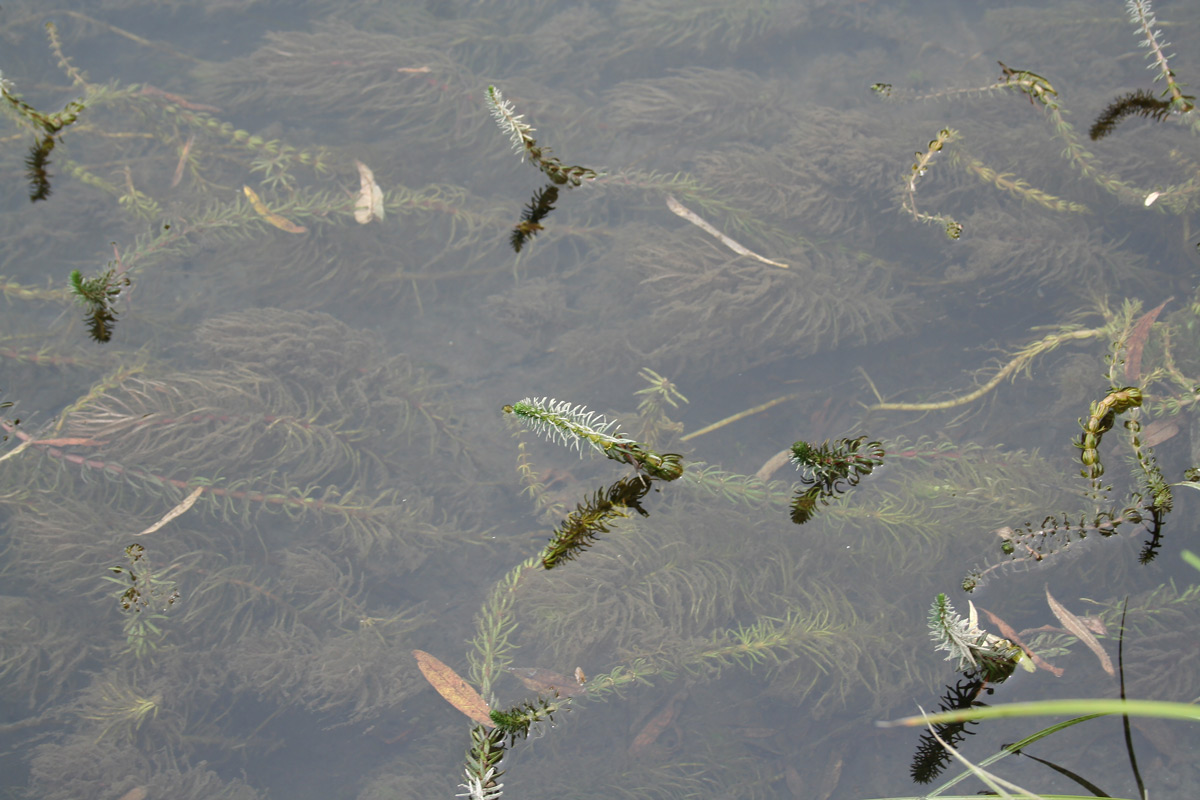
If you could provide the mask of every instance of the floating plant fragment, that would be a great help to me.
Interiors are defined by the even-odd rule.
[[[665,199],[669,209],[678,216],[695,225],[717,239],[728,248],[741,255],[748,256],[768,265],[784,268],[789,268],[788,264],[766,258],[750,250],[736,241],[722,233],[694,212],[684,206],[673,196],[668,194]]]
[[[372,170],[359,160],[354,161],[359,173],[361,186],[359,195],[356,201],[354,215],[357,222],[364,225],[374,220],[384,220],[386,215],[383,200],[383,194],[381,188],[375,180]]]

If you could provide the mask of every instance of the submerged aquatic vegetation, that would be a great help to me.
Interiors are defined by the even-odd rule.
[[[598,534],[609,532],[609,526],[616,520],[630,517],[629,511],[635,511],[644,516],[650,514],[641,507],[641,500],[650,490],[653,482],[641,476],[624,478],[605,488],[597,490],[594,496],[579,503],[576,508],[560,525],[555,531],[541,558],[543,568],[549,569],[574,558],[579,552],[591,546]]]
[[[867,436],[863,435],[853,439],[843,439],[833,444],[827,441],[815,446],[803,441],[792,444],[790,460],[801,473],[801,482],[807,489],[797,493],[792,502],[792,521],[799,525],[809,521],[815,513],[818,502],[827,504],[831,498],[857,485],[862,478],[870,474],[884,462],[885,450],[878,441],[867,442]]]
[[[970,603],[970,615],[966,620],[955,611],[944,594],[938,594],[930,608],[928,624],[931,636],[937,644],[936,650],[947,652],[946,660],[956,662],[956,670],[977,674],[990,682],[1000,682],[1012,673],[1022,656],[1021,651],[1010,642],[979,628],[974,604]]]
[[[35,141],[25,159],[26,176],[30,184],[30,200],[34,202],[46,200],[52,192],[49,171],[50,155],[59,140],[62,131],[74,123],[87,106],[87,99],[69,101],[60,112],[44,113],[21,99],[14,91],[13,83],[0,74],[0,109],[19,120],[34,133]],[[46,27],[53,49],[57,52],[60,62],[66,63],[58,45],[57,30],[53,22],[47,22]]]
[[[742,10],[670,0],[620,4],[614,15],[531,0],[430,5],[360,4],[335,20],[294,18],[234,62],[201,64],[157,90],[141,63],[112,70],[140,83],[94,79],[64,60],[71,93],[88,108],[68,134],[0,150],[10,174],[53,171],[53,201],[8,212],[0,353],[21,392],[23,425],[4,431],[1,565],[29,599],[4,620],[5,699],[44,706],[68,693],[111,702],[66,721],[62,748],[42,750],[32,790],[46,798],[83,796],[47,765],[56,755],[119,794],[125,785],[182,786],[178,796],[246,795],[246,783],[182,777],[177,763],[207,761],[267,785],[260,754],[294,743],[300,725],[324,751],[352,745],[363,797],[438,794],[455,782],[464,725],[426,690],[410,652],[469,639],[466,680],[507,717],[509,736],[473,730],[463,792],[495,800],[506,782],[538,795],[609,786],[630,706],[652,706],[691,685],[676,725],[624,772],[615,790],[654,796],[779,792],[781,763],[825,765],[811,721],[900,706],[945,682],[936,665],[914,656],[940,579],[1007,541],[1016,557],[987,576],[1023,596],[1021,569],[1120,575],[1116,555],[1067,561],[1085,535],[1157,527],[1180,451],[1153,456],[1149,422],[1195,406],[1200,360],[1192,302],[1134,333],[1136,315],[1113,312],[1086,328],[1065,314],[1058,290],[1097,296],[1131,278],[1151,297],[1180,231],[1152,228],[1194,193],[1153,170],[1193,117],[1171,112],[1130,150],[1118,138],[1142,132],[1122,121],[1094,155],[1069,142],[1062,100],[1088,87],[1052,63],[1056,52],[1096,41],[1100,25],[1040,20],[1018,70],[958,57],[941,23],[976,27],[952,9],[935,20],[880,3]],[[854,404],[839,368],[877,357],[876,344],[978,315],[984,297],[989,338],[1014,337],[1011,325],[1051,325],[980,382],[991,389],[1037,364],[1039,389],[1060,382],[1052,350],[1114,342],[1112,370],[1055,408],[1028,409],[1005,394],[990,418],[897,434],[896,405],[880,403],[868,421],[816,423],[812,403]],[[924,42],[890,78],[993,72],[979,96],[933,121],[866,106],[850,67]],[[132,540],[192,497],[195,506],[138,542],[183,595],[158,638],[145,628],[138,660],[105,574]],[[568,447],[598,449],[632,475],[595,478],[595,462],[552,472],[556,452],[503,447],[494,398],[528,384],[623,409],[627,436],[576,405],[530,400],[522,421]],[[592,675],[518,774],[501,776],[499,753],[556,699],[531,699],[503,668],[518,660],[564,674],[579,666]],[[81,288],[112,239],[117,249],[121,336],[101,353],[81,354],[66,273],[78,268]],[[1039,455],[1012,440],[1084,415],[1083,453],[1113,481],[1126,451],[1141,500],[1080,509],[1079,463],[1063,432]],[[765,380],[805,383],[807,394],[720,436],[678,439],[727,405],[759,407]],[[505,167],[490,112],[503,104],[506,127],[547,185],[513,193],[488,181]],[[503,97],[481,92],[493,75],[552,139],[616,166],[604,176],[554,159]],[[911,258],[894,254],[911,230],[914,214],[955,216],[961,241]],[[813,436],[801,487],[753,474],[758,464],[799,436]],[[916,368],[891,393],[933,412],[954,406],[935,393],[955,379]],[[104,52],[114,28],[69,15],[58,51]],[[836,471],[816,451],[852,448],[832,428],[853,423],[875,430]],[[800,529],[781,513],[798,496],[824,507]],[[1110,195],[1141,204],[1118,225],[1099,220]],[[1108,416],[1122,387],[1142,391],[1143,407]],[[774,733],[748,743],[738,729],[787,716]],[[958,134],[910,162],[906,153],[941,129]],[[211,57],[204,29],[178,53],[189,60]],[[41,92],[65,79],[32,75],[20,84]],[[1067,137],[1069,164],[1038,148]],[[916,339],[899,343],[907,363],[924,364]],[[520,489],[535,498],[537,521],[521,516]],[[671,214],[677,207],[706,223],[718,239]],[[753,690],[717,678],[749,669]],[[146,574],[130,565],[121,595]],[[462,603],[480,608],[471,633]],[[837,351],[821,368],[803,357]],[[781,60],[771,46],[800,41]]]
[[[500,128],[510,139],[514,150],[518,151],[547,176],[556,185],[580,186],[585,181],[595,180],[599,175],[595,170],[581,166],[567,166],[556,157],[550,154],[550,148],[539,145],[532,135],[535,129],[524,120],[524,116],[516,113],[512,103],[504,98],[501,92],[493,86],[488,86],[486,98],[493,117]]]
[[[123,269],[110,265],[108,269],[94,277],[85,279],[79,270],[71,271],[69,278],[70,288],[78,303],[87,309],[86,321],[92,339],[99,342],[109,342],[117,316],[115,308],[116,301],[131,283],[129,277],[123,274]]]
[[[527,398],[511,405],[504,406],[502,410],[513,415],[534,431],[581,452],[583,442],[612,460],[628,463],[652,478],[672,482],[683,474],[682,456],[672,453],[659,454],[647,447],[612,430],[616,423],[587,410],[584,406],[547,398]]]

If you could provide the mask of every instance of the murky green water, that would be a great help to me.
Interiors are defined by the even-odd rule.
[[[993,612],[1063,673],[1021,671],[981,701],[1116,696],[1116,682],[1050,611],[1044,589],[1075,614],[1105,623],[1100,645],[1115,659],[1121,601],[1130,597],[1123,666],[1130,698],[1195,699],[1196,574],[1179,559],[1193,532],[1193,488],[1176,486],[1173,511],[1151,501],[1155,472],[1174,483],[1194,464],[1191,413],[1200,376],[1195,305],[1196,123],[1187,98],[1127,114],[1098,142],[1086,130],[1103,109],[1134,90],[1160,91],[1122,3],[1066,3],[1054,8],[974,4],[462,1],[423,3],[111,3],[49,13],[34,4],[5,3],[0,21],[5,99],[0,398],[7,439],[1,446],[0,760],[8,793],[51,798],[449,797],[459,790],[472,723],[429,689],[412,651],[431,652],[502,709],[539,698],[505,666],[561,676],[586,688],[504,756],[504,796],[863,798],[920,794],[908,775],[919,735],[872,724],[936,705],[961,678],[929,639],[926,615],[939,592],[994,634]],[[500,409],[525,397],[554,397],[608,416],[648,449],[682,455],[687,471],[617,511],[587,549],[549,572],[531,563],[565,515],[632,471],[525,431]],[[765,466],[791,443],[863,436],[883,443],[884,465],[826,500],[804,526],[790,521],[797,472]],[[1106,718],[1044,740],[1037,751],[1121,797],[1136,795],[1118,720]],[[1153,796],[1188,796],[1195,785],[1195,731],[1150,719],[1133,729],[1142,774]],[[1181,92],[1197,79],[1195,11],[1165,2],[1154,9]],[[976,725],[963,750],[978,760],[1045,724],[1030,720]],[[1081,791],[1041,765],[1009,759],[999,771],[1040,792]],[[1080,419],[1106,471],[1093,482],[1080,473]],[[496,126],[487,87],[499,88],[526,139]],[[1107,416],[1109,389],[1141,387],[1143,408]],[[67,278],[76,269],[93,305],[75,302]],[[959,588],[972,570],[984,579],[972,597]]]

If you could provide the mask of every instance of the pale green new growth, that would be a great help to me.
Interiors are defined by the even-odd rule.
[[[1020,651],[1008,641],[987,632],[978,627],[974,605],[970,604],[970,617],[964,620],[954,609],[944,594],[939,594],[932,604],[928,622],[931,636],[937,644],[936,651],[946,650],[949,654],[945,660],[957,660],[956,668],[960,671],[979,670],[989,679],[997,679],[1002,673],[1006,678],[1015,666],[1021,655]]]
[[[488,86],[487,97],[491,112],[498,125],[509,137],[514,150],[528,151],[537,144],[531,135],[535,129],[524,121],[524,115],[517,115],[511,102],[505,99],[500,91],[493,86]]]
[[[1146,68],[1158,71],[1154,81],[1163,80],[1168,85],[1163,95],[1169,95],[1172,109],[1179,114],[1192,111],[1194,107],[1191,97],[1185,95],[1175,79],[1175,75],[1168,62],[1169,57],[1165,50],[1171,44],[1163,40],[1162,31],[1156,27],[1158,22],[1148,0],[1127,0],[1127,10],[1136,32],[1145,37],[1139,45],[1148,49],[1147,56],[1153,62]]]
[[[587,410],[585,406],[544,397],[540,398],[526,398],[503,409],[506,413],[512,413],[522,420],[531,430],[561,444],[572,447],[581,452],[581,442],[585,441],[601,453],[606,453],[611,445],[620,442],[632,442],[613,429],[615,423],[598,414]]]
[[[573,406],[569,403],[547,398],[527,398],[514,404],[502,407],[505,413],[513,413],[533,430],[561,443],[581,449],[581,442],[585,441],[608,458],[632,465],[654,478],[672,482],[683,474],[682,456],[671,453],[659,454],[640,443],[616,432],[610,432],[613,423],[579,405]]]

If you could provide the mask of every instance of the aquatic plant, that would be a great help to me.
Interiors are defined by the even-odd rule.
[[[1111,430],[1118,415],[1140,408],[1144,399],[1143,391],[1136,387],[1113,388],[1100,401],[1091,403],[1088,417],[1079,421],[1083,431],[1075,446],[1081,450],[1080,459],[1084,467],[1080,474],[1089,480],[1088,493],[1099,509],[1079,514],[1077,520],[1065,512],[1045,517],[1039,526],[1028,522],[1017,528],[1006,526],[996,531],[1000,541],[1000,549],[1011,560],[971,570],[961,585],[967,592],[978,588],[990,573],[1017,565],[1029,566],[1051,557],[1077,553],[1089,536],[1106,538],[1122,532],[1122,527],[1147,534],[1138,559],[1144,565],[1154,559],[1163,541],[1163,521],[1173,507],[1173,494],[1151,450],[1142,440],[1140,422],[1135,418],[1126,421],[1127,439],[1132,458],[1134,478],[1138,486],[1122,503],[1105,508],[1111,488],[1100,481],[1104,471],[1099,449],[1104,434]]]
[[[111,735],[129,740],[133,739],[147,723],[156,721],[161,710],[164,699],[160,691],[148,696],[124,681],[114,680],[88,688],[79,702],[78,714],[83,719],[96,724],[101,729],[95,740],[100,741]]]
[[[528,157],[531,163],[549,177],[553,184],[579,186],[585,181],[595,180],[599,174],[592,169],[580,166],[567,166],[555,156],[550,155],[550,148],[538,145],[532,134],[535,129],[524,120],[524,116],[516,113],[512,103],[504,98],[502,93],[493,86],[489,86],[485,97],[493,117],[500,128],[510,139],[514,150],[521,152],[523,157]]]
[[[1163,95],[1169,98],[1172,111],[1179,114],[1185,114],[1194,111],[1194,97],[1184,94],[1169,63],[1165,50],[1171,43],[1165,42],[1149,0],[1128,0],[1126,6],[1127,13],[1134,28],[1135,33],[1142,37],[1141,47],[1147,49],[1146,58],[1154,61],[1148,68],[1156,71],[1155,81],[1162,81],[1166,84]]]
[[[516,225],[510,237],[510,243],[514,251],[519,253],[526,242],[539,231],[543,230],[542,222],[554,208],[554,204],[558,197],[558,188],[552,184],[536,191],[522,213],[520,222]]]
[[[510,737],[510,746],[517,738],[526,739],[530,734],[531,728],[536,724],[553,720],[553,713],[557,710],[555,704],[540,697],[535,701],[522,703],[508,709],[492,709],[491,718],[497,730]]]
[[[1127,387],[1119,389],[1113,388],[1100,402],[1092,403],[1089,415],[1086,420],[1080,419],[1080,425],[1084,429],[1078,446],[1081,450],[1080,459],[1084,466],[1083,476],[1092,479],[1093,485],[1104,473],[1098,450],[1102,435],[1112,428],[1116,416],[1132,408],[1140,407],[1142,403],[1142,391],[1136,387]]]
[[[0,598],[0,684],[5,700],[15,708],[23,707],[33,711],[43,708],[77,686],[81,671],[91,663],[108,642],[81,641],[75,629],[81,615],[69,613],[80,604],[73,598],[62,604],[49,597],[17,597],[10,593]]]
[[[107,270],[94,277],[85,279],[79,270],[71,271],[69,278],[70,289],[79,304],[87,309],[86,321],[91,336],[96,342],[110,342],[117,315],[115,303],[125,289],[131,285],[130,277],[123,274],[124,270],[110,264]]]
[[[1056,90],[1047,79],[1029,70],[1011,68],[1000,61],[1001,79],[987,86],[937,91],[911,97],[907,99],[949,99],[1015,90],[1025,94],[1033,105],[1041,107],[1052,125],[1054,136],[1063,143],[1062,157],[1073,165],[1080,176],[1119,198],[1123,202],[1163,208],[1174,214],[1185,214],[1197,204],[1200,184],[1190,179],[1168,186],[1140,187],[1106,170],[1096,155],[1086,149],[1072,125],[1067,121]],[[1129,0],[1125,8],[1156,78],[1166,84],[1158,97],[1143,89],[1120,95],[1097,118],[1088,134],[1093,141],[1105,137],[1124,118],[1135,114],[1158,121],[1178,119],[1191,127],[1193,133],[1200,132],[1200,118],[1195,111],[1194,98],[1184,93],[1169,62],[1167,46],[1149,0]],[[951,161],[975,174],[979,179],[1054,211],[1086,211],[1086,207],[1051,195],[1014,176],[1002,174],[963,152],[953,154]],[[962,142],[959,132],[944,128],[923,154],[919,151],[903,193],[902,208],[917,221],[944,223],[949,238],[958,239],[964,227],[949,215],[921,213],[915,206],[916,180],[924,174],[933,158],[946,144]],[[872,86],[877,95],[887,98],[900,97],[891,84],[877,83]]]
[[[527,398],[502,408],[505,413],[512,414],[530,429],[550,439],[582,452],[582,443],[586,443],[593,449],[614,460],[630,464],[651,477],[665,481],[673,481],[683,474],[682,457],[673,453],[659,454],[640,443],[625,437],[612,429],[616,423],[589,411],[583,406],[547,398]]]
[[[878,441],[866,442],[867,436],[863,435],[853,439],[842,439],[833,444],[826,440],[823,444],[815,446],[803,441],[795,442],[791,448],[790,462],[801,472],[801,484],[808,488],[795,494],[791,504],[792,521],[799,525],[809,521],[816,512],[818,503],[827,504],[831,498],[858,484],[860,480],[883,463],[885,451]]]
[[[1112,132],[1122,119],[1134,115],[1160,122],[1167,118],[1172,111],[1172,102],[1157,98],[1148,90],[1135,90],[1135,91],[1119,96],[1097,117],[1089,131],[1089,135],[1092,140],[1099,140]]]
[[[500,91],[493,86],[488,86],[486,99],[493,117],[503,133],[509,136],[514,149],[518,151],[549,178],[551,183],[535,192],[510,236],[510,245],[515,252],[519,253],[526,242],[544,228],[542,222],[554,208],[554,204],[558,199],[558,186],[563,185],[578,187],[585,181],[592,181],[599,177],[599,173],[587,167],[566,165],[555,156],[550,155],[550,148],[539,145],[532,135],[535,129],[524,120],[524,116],[517,114],[511,102],[505,99]]]
[[[108,570],[114,574],[103,576],[123,589],[117,596],[118,604],[126,614],[124,630],[129,651],[138,659],[144,658],[156,649],[165,632],[160,626],[167,617],[164,612],[180,598],[175,582],[156,574],[146,557],[144,546],[134,543],[124,549],[128,566],[113,566]]]
[[[917,221],[937,223],[943,225],[947,239],[958,240],[963,232],[963,225],[953,218],[945,215],[924,213],[918,210],[916,204],[916,193],[917,183],[928,171],[936,154],[940,152],[947,143],[955,141],[958,137],[957,132],[947,128],[938,132],[937,136],[930,141],[925,151],[916,153],[916,160],[911,168],[911,175],[907,183],[902,208]]]
[[[78,775],[118,793],[144,783],[155,793],[246,795],[245,784],[182,780],[168,761],[205,761],[265,782],[263,754],[292,741],[299,722],[328,753],[352,746],[363,798],[443,795],[461,769],[462,719],[427,713],[411,648],[467,638],[468,680],[501,709],[533,702],[504,668],[518,662],[592,674],[560,725],[528,755],[545,763],[510,777],[480,753],[463,790],[488,798],[528,777],[539,793],[573,795],[607,785],[619,760],[619,793],[777,796],[784,764],[836,776],[819,743],[792,721],[751,742],[737,728],[771,712],[808,723],[866,708],[891,708],[944,682],[934,666],[912,656],[925,611],[906,602],[995,545],[994,529],[1046,517],[1097,530],[1124,501],[1081,510],[1067,444],[1043,454],[973,443],[963,427],[907,442],[876,416],[888,465],[797,529],[781,513],[802,487],[752,473],[760,458],[753,432],[679,442],[681,387],[708,397],[749,366],[775,362],[811,388],[774,408],[803,434],[806,414],[836,387],[798,358],[846,345],[879,343],[975,304],[976,290],[1046,284],[1037,352],[1006,379],[1055,347],[1135,340],[1122,311],[1072,331],[1049,289],[1101,292],[1126,275],[1153,291],[1131,242],[1170,247],[1177,237],[1135,237],[1126,245],[1082,217],[1082,200],[1037,152],[1037,132],[986,133],[988,108],[931,124],[855,107],[844,60],[863,58],[854,36],[804,69],[830,106],[754,66],[772,37],[857,31],[877,46],[929,40],[924,22],[876,4],[740,11],[668,0],[620,5],[612,20],[586,5],[555,9],[540,0],[485,0],[439,16],[423,6],[361,5],[337,20],[266,35],[252,55],[176,77],[170,94],[142,84],[66,79],[89,108],[54,151],[54,202],[24,209],[53,223],[60,287],[41,284],[46,229],[14,216],[0,289],[11,303],[0,351],[22,386],[22,423],[1,454],[5,574],[33,599],[4,621],[5,699],[25,700],[110,683],[155,696],[150,670],[171,677],[159,712],[134,737],[143,747],[113,755],[116,729],[95,743],[103,721],[65,720],[60,745],[79,727],[94,749],[42,749],[33,792],[51,798],[87,796]],[[687,455],[687,469],[640,514],[610,500],[612,480],[550,473],[529,441],[503,449],[487,397],[528,367],[579,397],[633,396],[623,435],[647,452]],[[556,138],[640,159],[593,181],[569,203],[549,180],[523,212],[539,243],[513,258],[513,198],[487,196],[483,181],[502,161],[480,89],[492,75]],[[1194,313],[1148,323],[1142,375],[1113,374],[1074,400],[1068,423],[1115,386],[1143,391],[1142,428],[1091,426],[1107,477],[1142,436],[1133,479],[1151,504],[1152,420],[1195,404]],[[183,592],[152,659],[133,657],[105,572],[131,540],[193,496],[195,505],[138,542]],[[111,237],[138,291],[120,311],[123,339],[146,347],[79,350],[76,316],[51,313],[72,301],[63,277],[72,267],[89,277]],[[918,212],[960,215],[966,230],[953,258],[896,262],[892,242],[906,233],[895,160],[945,125],[962,136],[936,153],[915,191]],[[672,728],[636,759],[620,743],[630,710],[672,698],[687,681],[686,747],[676,747]],[[768,253],[788,270],[730,249],[663,208],[669,196],[750,253]],[[1043,116],[1047,84],[1014,69],[990,95],[1023,93]],[[359,226],[361,158],[379,175],[378,224]],[[515,327],[530,360],[491,360],[496,320]],[[543,534],[560,521],[567,554],[552,571],[539,568]],[[754,687],[735,706],[713,680],[745,670]],[[907,67],[945,75],[946,36]],[[1094,42],[1055,18],[1034,41]],[[66,44],[120,33],[83,19]],[[178,710],[184,735],[157,742],[158,724]],[[650,472],[627,452],[628,485],[649,487]],[[1062,415],[1047,407],[1010,430],[1030,432]],[[488,320],[478,300],[500,291],[511,300]],[[1063,555],[1013,564],[1068,573]],[[363,320],[352,335],[315,308]],[[63,652],[83,632],[103,632],[85,651]],[[668,59],[703,51],[715,60],[704,68]],[[474,632],[452,610],[478,602]],[[524,487],[537,520],[512,513]],[[1054,363],[1036,386],[1066,382]],[[963,174],[984,188],[965,201]],[[4,163],[19,176],[23,144]],[[1019,591],[1022,575],[992,571]],[[1088,562],[1089,575],[1120,569]]]
[[[498,768],[505,751],[504,739],[507,734],[500,726],[489,729],[481,725],[476,725],[471,728],[472,747],[467,751],[466,784],[460,785],[467,792],[456,796],[465,796],[473,800],[498,800],[502,793],[503,785],[498,780],[504,773]]]
[[[937,723],[928,731],[922,733],[910,766],[910,775],[915,783],[931,783],[952,760],[951,752],[966,736],[975,732],[966,727],[972,722]],[[940,710],[949,711],[968,708],[981,704],[980,696],[988,682],[976,673],[948,687],[939,702]]]
[[[622,479],[605,488],[597,490],[594,496],[578,504],[576,508],[557,528],[541,557],[542,566],[546,569],[551,569],[563,562],[571,560],[580,552],[590,546],[599,534],[608,532],[613,521],[629,517],[629,511],[635,511],[645,517],[649,514],[641,505],[641,501],[650,490],[653,482],[642,476]]]
[[[979,628],[974,605],[969,603],[970,615],[965,619],[956,612],[944,594],[938,594],[930,608],[928,624],[930,635],[936,643],[936,650],[947,652],[946,660],[956,662],[956,671],[972,673],[992,683],[1002,682],[1013,672],[1023,655],[1013,643]]]
[[[30,184],[30,200],[34,202],[45,200],[50,196],[52,189],[48,170],[50,163],[49,157],[59,140],[61,132],[76,121],[86,107],[86,99],[70,100],[60,112],[48,113],[40,111],[16,95],[12,83],[0,74],[0,98],[4,101],[0,108],[23,123],[25,127],[34,132],[35,140],[25,160],[26,176]],[[66,63],[58,45],[57,32],[54,22],[47,22],[46,28],[53,49],[58,53],[60,63]]]

